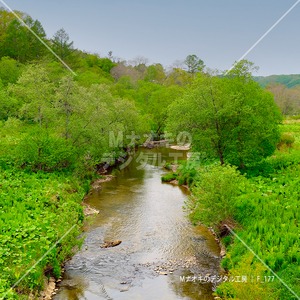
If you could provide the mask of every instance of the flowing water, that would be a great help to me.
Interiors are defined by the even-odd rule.
[[[213,299],[212,292],[213,287],[211,283],[201,283],[198,276],[217,275],[219,271],[219,256],[220,250],[211,233],[203,227],[195,227],[190,224],[182,208],[188,193],[186,189],[169,184],[161,183],[161,175],[165,172],[161,166],[161,161],[174,161],[174,157],[183,156],[179,159],[186,159],[186,152],[182,152],[164,148],[148,150],[141,150],[127,161],[131,163],[117,175],[112,181],[103,183],[102,188],[91,193],[86,202],[101,212],[93,218],[85,233],[86,237],[82,248],[65,266],[66,271],[58,293],[54,300],[97,299],[162,299],[166,300],[181,299]],[[99,247],[106,240],[122,240],[121,245],[111,248],[103,248]]]

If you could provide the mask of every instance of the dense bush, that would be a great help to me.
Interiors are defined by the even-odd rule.
[[[246,191],[246,179],[234,167],[226,166],[213,165],[201,169],[200,171],[199,178],[192,190],[193,195],[189,199],[186,204],[187,208],[190,212],[191,220],[195,223],[199,222],[205,225],[215,227],[222,221],[231,219],[235,216],[238,197]]]
[[[224,224],[227,220],[235,225],[233,229],[240,239],[236,238],[234,235],[226,236],[222,239],[227,248],[227,255],[222,261],[223,268],[228,272],[228,276],[248,276],[247,283],[231,282],[222,283],[217,290],[217,295],[225,299],[255,299],[266,300],[296,299],[294,294],[300,295],[299,283],[300,273],[298,266],[300,262],[299,243],[299,218],[300,154],[298,150],[299,143],[295,142],[294,148],[287,152],[284,150],[275,152],[274,156],[268,158],[245,170],[245,176],[241,176],[237,170],[230,167],[211,166],[201,169],[199,178],[195,183],[192,196],[187,203],[191,213],[191,220],[195,223],[199,222],[209,226],[215,226],[220,222]],[[251,248],[257,256],[282,279],[295,294],[289,291],[276,277],[274,282],[261,283],[256,281],[257,276],[264,280],[264,276],[273,276],[272,272],[255,257],[249,251],[245,245]],[[299,135],[300,125],[288,124],[284,129],[295,132],[296,142]],[[248,281],[253,276],[254,281]]]
[[[27,168],[34,171],[40,170],[47,171],[59,171],[74,167],[77,155],[77,149],[68,140],[50,135],[49,133],[42,131],[38,128],[35,128],[21,140],[15,150],[16,163],[23,168]]]

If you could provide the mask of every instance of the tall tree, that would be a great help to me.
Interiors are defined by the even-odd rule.
[[[63,135],[66,140],[70,138],[71,132],[72,121],[72,117],[80,111],[80,103],[79,88],[74,80],[70,77],[64,77],[61,81],[59,86],[56,91],[54,105],[57,111],[57,121],[63,129]],[[76,117],[79,118],[78,114]]]
[[[174,132],[189,131],[193,137],[193,143],[194,149],[204,152],[210,157],[218,157],[221,164],[228,162],[243,168],[247,165],[257,162],[273,153],[280,135],[278,125],[281,119],[280,113],[271,94],[261,88],[257,83],[252,80],[247,63],[246,61],[239,64],[230,72],[228,77],[222,78],[203,74],[196,79],[185,95],[172,104],[169,111],[169,116],[167,129]]]
[[[54,35],[52,39],[53,47],[53,49],[60,58],[64,60],[69,59],[72,54],[74,50],[73,45],[73,41],[70,41],[70,38],[67,32],[62,28],[61,29],[57,31]]]
[[[26,61],[39,59],[44,56],[46,51],[44,46],[32,33],[28,28],[30,28],[40,39],[44,40],[46,36],[45,32],[41,24],[38,20],[33,20],[29,15],[23,15],[22,18],[26,26],[17,19],[12,20],[7,27],[6,31],[2,38],[1,43],[1,56],[9,56],[21,62],[26,62]]]
[[[145,80],[148,81],[159,83],[163,83],[166,77],[166,75],[163,66],[160,64],[154,64],[149,66],[148,65],[146,73]]]
[[[18,98],[21,104],[20,114],[24,119],[37,122],[41,127],[45,127],[49,126],[50,122],[55,118],[52,104],[53,100],[54,88],[53,83],[50,82],[48,75],[45,69],[38,65],[29,65],[19,78],[16,84],[10,86],[9,90],[12,94],[14,96]]]
[[[188,55],[185,60],[184,62],[186,66],[189,73],[194,74],[198,72],[202,72],[205,66],[204,62],[196,55],[194,54],[192,55]]]
[[[148,104],[144,109],[148,114],[151,118],[152,125],[151,129],[159,136],[163,134],[165,127],[168,114],[168,108],[170,104],[174,101],[180,96],[182,95],[183,89],[182,87],[175,85],[171,86],[163,87],[152,92],[152,93],[149,99]]]
[[[0,42],[3,40],[4,36],[9,25],[15,18],[15,16],[10,12],[2,8],[0,8]],[[16,11],[15,11],[21,18],[23,14],[23,13]]]

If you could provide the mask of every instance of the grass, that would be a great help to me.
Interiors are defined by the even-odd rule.
[[[248,276],[248,278],[264,278],[264,276],[273,276],[266,266],[272,269],[293,292],[292,292],[276,278],[273,282],[263,282],[249,279],[247,283],[225,282],[219,285],[215,294],[223,299],[258,300],[280,300],[297,299],[296,295],[300,296],[300,251],[299,235],[300,167],[300,123],[296,120],[290,120],[281,127],[283,136],[282,143],[272,157],[267,158],[264,162],[250,168],[244,173],[243,179],[236,175],[235,171],[230,171],[231,166],[202,168],[196,179],[193,195],[189,201],[187,206],[191,212],[191,217],[194,223],[199,222],[214,226],[218,230],[218,225],[223,224],[225,220],[220,220],[221,217],[233,220],[236,224],[234,231],[260,258],[264,263],[263,265],[240,240],[232,236],[223,236],[223,242],[227,248],[226,258],[222,260],[222,265],[229,276]],[[232,196],[234,190],[239,191]]]
[[[27,299],[30,293],[36,296],[43,287],[45,276],[53,276],[57,278],[61,275],[61,266],[66,259],[70,257],[81,243],[78,237],[84,217],[81,203],[89,183],[79,179],[70,172],[56,172],[48,173],[40,171],[34,172],[19,168],[15,165],[14,150],[26,129],[22,130],[13,124],[5,126],[0,126],[0,241],[0,267],[1,271],[0,288],[0,299]],[[9,289],[74,225],[74,229],[59,243],[49,253],[17,286],[13,291]]]

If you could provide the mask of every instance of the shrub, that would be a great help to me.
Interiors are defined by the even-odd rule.
[[[166,174],[162,176],[162,181],[165,182],[169,182],[173,180],[178,180],[178,184],[181,185],[187,185],[190,187],[192,187],[198,175],[198,170],[197,170],[199,163],[192,160],[191,160],[184,162],[180,162],[179,166],[177,169],[176,174],[175,172]],[[165,168],[169,170],[172,170],[172,164],[166,163]]]
[[[290,133],[285,133],[287,132],[283,133],[282,134],[280,140],[277,146],[278,149],[280,149],[284,146],[288,147],[289,149],[292,146],[295,141],[295,137]]]
[[[179,166],[177,171],[178,173],[178,178],[179,185],[187,185],[190,187],[192,187],[196,181],[198,176],[198,171],[200,163],[192,158],[190,160],[183,162],[181,162],[180,166]]]
[[[195,223],[201,223],[207,226],[211,226],[216,227],[221,221],[232,218],[236,211],[236,205],[238,197],[242,194],[246,186],[246,178],[240,174],[235,167],[217,165],[215,166],[203,168],[200,174],[200,179],[196,183],[195,187],[192,190],[193,194],[186,203],[186,207],[190,212],[190,218]]]
[[[54,137],[43,131],[37,130],[38,131],[31,132],[22,139],[17,147],[15,152],[17,164],[23,167],[28,168],[34,171],[40,170],[47,171],[59,171],[72,166],[75,162],[76,150],[67,140],[58,137]]]
[[[171,171],[173,166],[172,163],[168,162],[166,162],[163,167],[167,170]]]
[[[177,176],[177,174],[175,173],[168,173],[164,175],[161,177],[162,182],[169,182],[173,180],[176,180]]]

